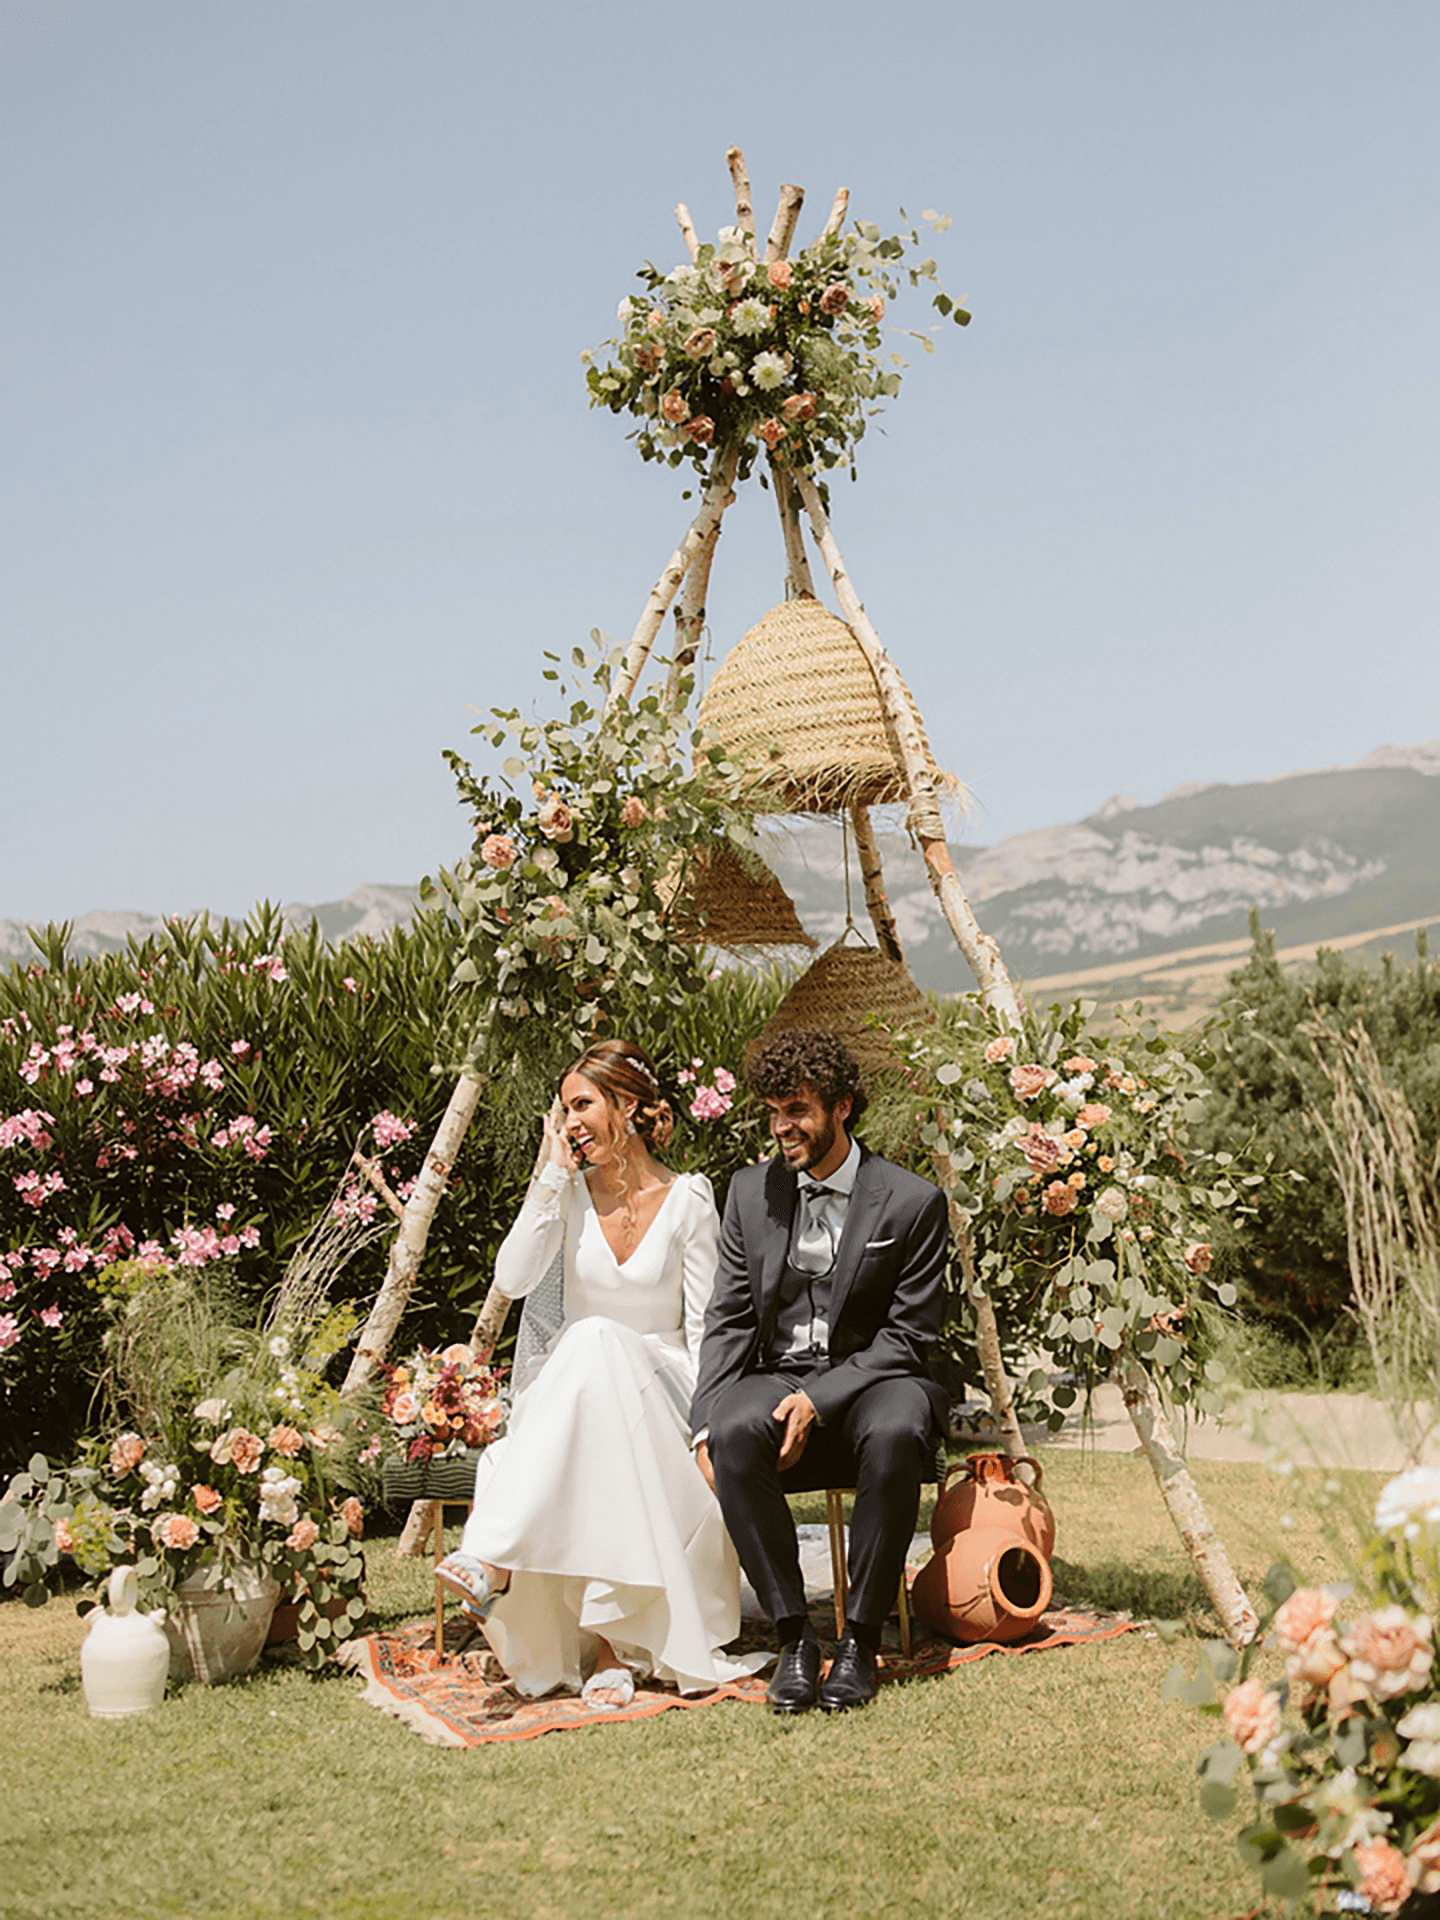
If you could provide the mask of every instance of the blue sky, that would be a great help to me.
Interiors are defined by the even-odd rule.
[[[566,652],[596,625],[623,639],[688,517],[676,473],[640,464],[614,416],[587,411],[579,352],[605,339],[639,262],[683,257],[671,207],[687,200],[704,236],[733,217],[725,147],[745,148],[762,223],[785,180],[809,189],[798,240],[814,236],[838,184],[885,230],[930,206],[955,217],[935,250],[945,282],[976,316],[923,357],[833,501],[834,528],[870,615],[918,697],[934,747],[976,796],[958,836],[977,842],[1082,816],[1119,789],[1151,801],[1180,781],[1257,778],[1440,736],[1436,507],[1440,13],[1431,0],[973,4],[737,4],[716,8],[456,5],[455,0],[264,0],[220,8],[179,0],[0,0],[3,486],[4,820],[0,915],[64,918],[94,907],[244,912],[256,899],[331,899],[361,880],[412,881],[467,843],[440,749],[465,746],[476,708],[541,701],[541,650]],[[752,482],[727,520],[709,600],[716,660],[783,591],[774,505]]]

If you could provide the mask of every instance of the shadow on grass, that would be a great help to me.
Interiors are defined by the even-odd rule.
[[[1057,1558],[1051,1563],[1055,1589],[1071,1607],[1128,1613],[1136,1617],[1203,1622],[1211,1617],[1209,1602],[1193,1571],[1174,1569],[1147,1569],[1115,1559],[1081,1566]]]

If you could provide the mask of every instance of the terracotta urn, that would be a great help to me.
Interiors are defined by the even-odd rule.
[[[107,1591],[109,1611],[97,1606],[87,1617],[89,1630],[81,1648],[82,1684],[89,1712],[96,1717],[126,1717],[149,1709],[164,1697],[171,1650],[164,1628],[165,1614],[161,1609],[146,1615],[137,1611],[138,1579],[135,1567],[124,1565],[112,1568]]]
[[[916,1617],[929,1627],[963,1643],[1018,1641],[1034,1631],[1052,1598],[1052,1580],[1049,1561],[1055,1538],[1054,1518],[1039,1489],[1040,1469],[1032,1460],[1037,1486],[1030,1488],[1014,1474],[1017,1462],[1000,1455],[982,1454],[950,1469],[930,1527],[935,1551],[915,1579],[910,1602]]]

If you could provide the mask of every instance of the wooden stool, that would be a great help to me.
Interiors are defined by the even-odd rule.
[[[832,1571],[835,1623],[837,1638],[844,1633],[847,1585],[844,1500],[854,1496],[854,1488],[826,1488],[825,1493]],[[907,1586],[904,1571],[902,1567],[897,1598],[901,1652],[908,1657],[911,1650],[911,1636]]]

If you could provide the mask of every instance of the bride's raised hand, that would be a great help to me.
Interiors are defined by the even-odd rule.
[[[543,1119],[543,1138],[536,1165],[537,1176],[546,1166],[555,1165],[567,1174],[573,1173],[580,1164],[579,1156],[565,1129],[564,1111],[558,1096]]]

